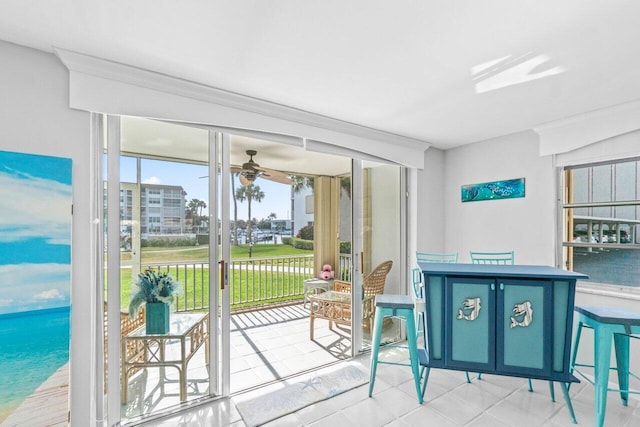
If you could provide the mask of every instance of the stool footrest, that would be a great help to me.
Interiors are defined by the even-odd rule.
[[[595,384],[594,380],[593,380],[575,367],[581,367],[594,368],[594,365],[584,364],[580,364],[576,363],[575,362],[573,372],[579,375],[586,381],[592,385],[596,385]],[[628,389],[611,388],[607,387],[607,392],[625,392],[631,394],[640,394],[640,390]],[[638,380],[640,380],[640,377],[631,372],[628,373],[628,374]],[[611,366],[610,370],[617,371],[617,368]]]
[[[378,360],[378,364],[396,365],[399,366],[413,366],[409,363],[396,362],[384,361]]]

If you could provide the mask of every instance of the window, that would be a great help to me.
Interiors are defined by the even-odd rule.
[[[564,253],[567,269],[590,275],[589,281],[596,283],[640,287],[640,205],[640,158],[622,161],[567,167],[564,171],[565,192],[563,209],[564,213]]]

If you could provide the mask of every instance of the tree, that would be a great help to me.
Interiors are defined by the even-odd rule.
[[[303,189],[308,187],[313,190],[313,186],[314,182],[312,177],[300,175],[291,175],[290,178],[294,181],[293,188],[295,193],[299,193]]]
[[[295,193],[299,193],[302,189],[307,188],[314,189],[314,181],[313,177],[298,175],[292,175],[291,178],[294,182],[293,187]],[[350,199],[351,196],[351,176],[345,176],[340,178],[340,186],[342,191],[346,192]]]
[[[259,203],[264,199],[265,193],[261,191],[260,187],[252,184],[251,185],[240,187],[242,188],[237,189],[235,194],[237,199],[241,202],[247,201],[248,209],[248,218],[251,219],[251,205],[253,200]],[[248,219],[247,224],[247,238],[250,243],[252,240],[252,221]]]
[[[197,204],[198,210],[198,226],[200,226],[201,225],[204,218],[202,214],[202,210],[205,208],[207,208],[207,203],[201,200],[198,200],[198,206]],[[198,231],[200,231],[199,229],[198,227]]]
[[[237,199],[235,185],[235,179],[240,175],[239,171],[231,174],[231,179],[232,191],[234,210],[233,236],[233,245],[238,247],[238,214]]]
[[[194,224],[197,228],[196,232],[199,232],[199,227],[202,221],[202,210],[207,207],[207,203],[203,201],[195,198],[188,202],[187,207],[188,217],[192,218]]]

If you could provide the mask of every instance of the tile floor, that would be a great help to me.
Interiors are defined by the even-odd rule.
[[[482,380],[473,379],[471,383],[466,383],[463,372],[432,370],[423,405],[418,404],[409,367],[389,365],[379,365],[373,397],[368,399],[368,383],[340,395],[311,405],[265,424],[266,427],[309,426],[319,427],[368,426],[410,426],[429,425],[441,427],[456,426],[490,427],[513,426],[521,427],[536,426],[554,427],[572,425],[561,391],[556,384],[556,403],[550,401],[548,383],[541,381],[533,380],[534,392],[529,392],[526,379],[488,375],[483,375]],[[246,425],[234,404],[235,395],[230,398],[222,399],[184,411],[174,416],[146,424],[157,426],[223,426],[242,427]],[[640,401],[636,395],[630,399],[628,407],[622,406],[616,393],[609,393],[605,425],[620,427],[640,426]],[[584,381],[571,387],[570,393],[579,426],[593,426],[593,387]],[[388,347],[381,352],[389,360],[401,360],[406,358],[406,351]],[[353,359],[366,371],[370,367],[367,355]]]
[[[413,426],[420,425],[447,426],[515,426],[519,427],[536,426],[556,427],[572,425],[560,388],[555,385],[556,403],[550,401],[548,382],[533,380],[534,392],[529,392],[526,379],[483,374],[482,380],[473,379],[470,384],[466,383],[464,373],[434,369],[431,373],[424,404],[418,405],[411,373],[407,366],[379,365],[373,397],[368,399],[368,383],[340,395],[311,405],[264,425],[268,427],[307,426]],[[233,402],[241,398],[243,391],[251,388],[262,387],[296,373],[316,369],[331,363],[344,363],[350,353],[350,334],[348,329],[329,330],[326,320],[318,320],[315,325],[315,341],[309,340],[308,310],[300,305],[232,315],[231,362],[232,396],[183,410],[175,415],[141,424],[147,426],[223,426],[242,427],[246,425]],[[627,427],[640,426],[640,395],[631,396],[628,408],[622,406],[617,394],[612,392],[608,395],[606,426]],[[593,426],[593,386],[584,381],[572,386],[570,392],[579,426]],[[406,350],[386,348],[380,353],[389,360],[407,360]],[[368,354],[352,359],[367,373],[369,369]],[[205,378],[204,364],[197,362],[193,369],[203,370]],[[638,389],[638,381],[632,379],[632,388]],[[167,399],[168,406],[178,404]],[[204,396],[198,392],[193,398]]]

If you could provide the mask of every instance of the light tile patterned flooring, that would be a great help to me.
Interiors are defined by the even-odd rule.
[[[433,369],[431,373],[424,404],[418,404],[410,368],[391,365],[379,365],[373,397],[368,399],[368,384],[321,402],[316,403],[268,423],[266,427],[309,426],[319,427],[368,426],[463,426],[484,427],[573,426],[559,386],[555,386],[556,402],[551,402],[548,382],[533,380],[534,392],[529,392],[526,379],[483,374],[482,380],[472,379],[472,383],[466,383],[464,373]],[[350,353],[349,331],[336,333],[328,330],[326,321],[316,321],[316,343],[309,340],[309,320],[299,305],[285,311],[234,316],[232,328],[232,392],[287,376],[293,370],[313,369]],[[221,399],[179,412],[172,416],[144,424],[150,426],[223,426],[242,427],[246,425],[234,404],[234,395],[230,398]],[[605,425],[619,427],[640,427],[640,401],[637,395],[631,397],[627,408],[621,405],[618,394],[611,392],[608,397]],[[583,381],[571,386],[570,393],[579,426],[593,426],[594,387]],[[381,353],[387,360],[405,361],[407,357],[406,350],[386,347]],[[353,359],[365,370],[369,370],[369,357],[365,355]],[[263,316],[272,316],[271,320],[279,323],[266,330],[260,327],[266,320]]]

